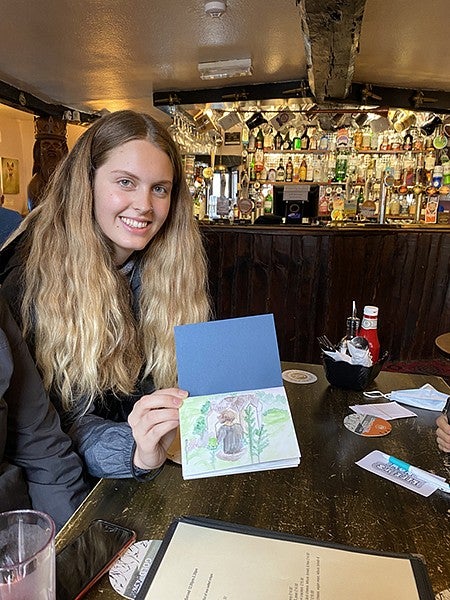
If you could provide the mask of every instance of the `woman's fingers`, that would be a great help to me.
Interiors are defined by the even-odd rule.
[[[170,389],[159,390],[150,395],[144,396],[136,403],[128,419],[137,446],[134,458],[134,464],[141,468],[148,469],[155,468],[163,462],[166,456],[166,452],[172,442],[179,423],[179,408],[189,393],[177,388],[168,388]]]

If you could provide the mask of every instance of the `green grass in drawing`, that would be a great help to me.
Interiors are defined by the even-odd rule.
[[[271,390],[262,390],[189,398],[184,402],[180,412],[182,428],[184,455],[184,467],[190,470],[220,470],[237,466],[256,464],[278,459],[285,441],[289,437],[291,421],[283,388],[275,388]]]

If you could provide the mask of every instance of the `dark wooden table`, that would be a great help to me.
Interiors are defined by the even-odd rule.
[[[449,477],[435,441],[434,424],[437,412],[417,410],[418,417],[392,421],[392,432],[385,437],[369,439],[353,434],[344,427],[343,420],[350,411],[348,405],[368,402],[360,392],[350,392],[330,387],[325,379],[322,366],[284,362],[283,368],[300,368],[318,375],[318,382],[305,385],[285,383],[302,454],[300,467],[263,472],[184,481],[178,464],[168,463],[156,480],[146,483],[129,480],[102,480],[57,536],[57,549],[76,536],[92,519],[103,518],[135,529],[139,539],[161,539],[173,518],[182,515],[198,515],[376,550],[415,553],[425,557],[434,591],[439,592],[450,588],[450,495],[439,491],[426,498],[362,469],[354,463],[373,450],[377,449],[396,456],[424,469]],[[428,381],[440,391],[450,393],[450,388],[439,377],[382,372],[371,387],[386,392],[399,389],[418,388]],[[85,598],[120,599],[104,576]]]

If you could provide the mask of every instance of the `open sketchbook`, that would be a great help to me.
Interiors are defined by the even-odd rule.
[[[273,315],[263,315],[223,320],[175,327],[175,336],[179,386],[190,393],[180,410],[180,437],[183,479],[187,479],[297,466],[300,460],[300,452],[288,401],[282,381],[281,369]]]
[[[196,517],[180,517],[171,524],[138,595],[136,600],[171,600],[178,599],[201,600],[217,599],[244,600],[254,599],[263,600],[346,600],[360,598],[367,600],[433,600],[434,596],[424,562],[414,555],[377,552],[312,540],[297,536]]]

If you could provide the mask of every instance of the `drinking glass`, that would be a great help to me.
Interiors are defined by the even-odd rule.
[[[31,510],[19,510],[0,513],[0,600],[55,600],[55,549],[54,545],[55,527],[53,520],[47,514]]]

